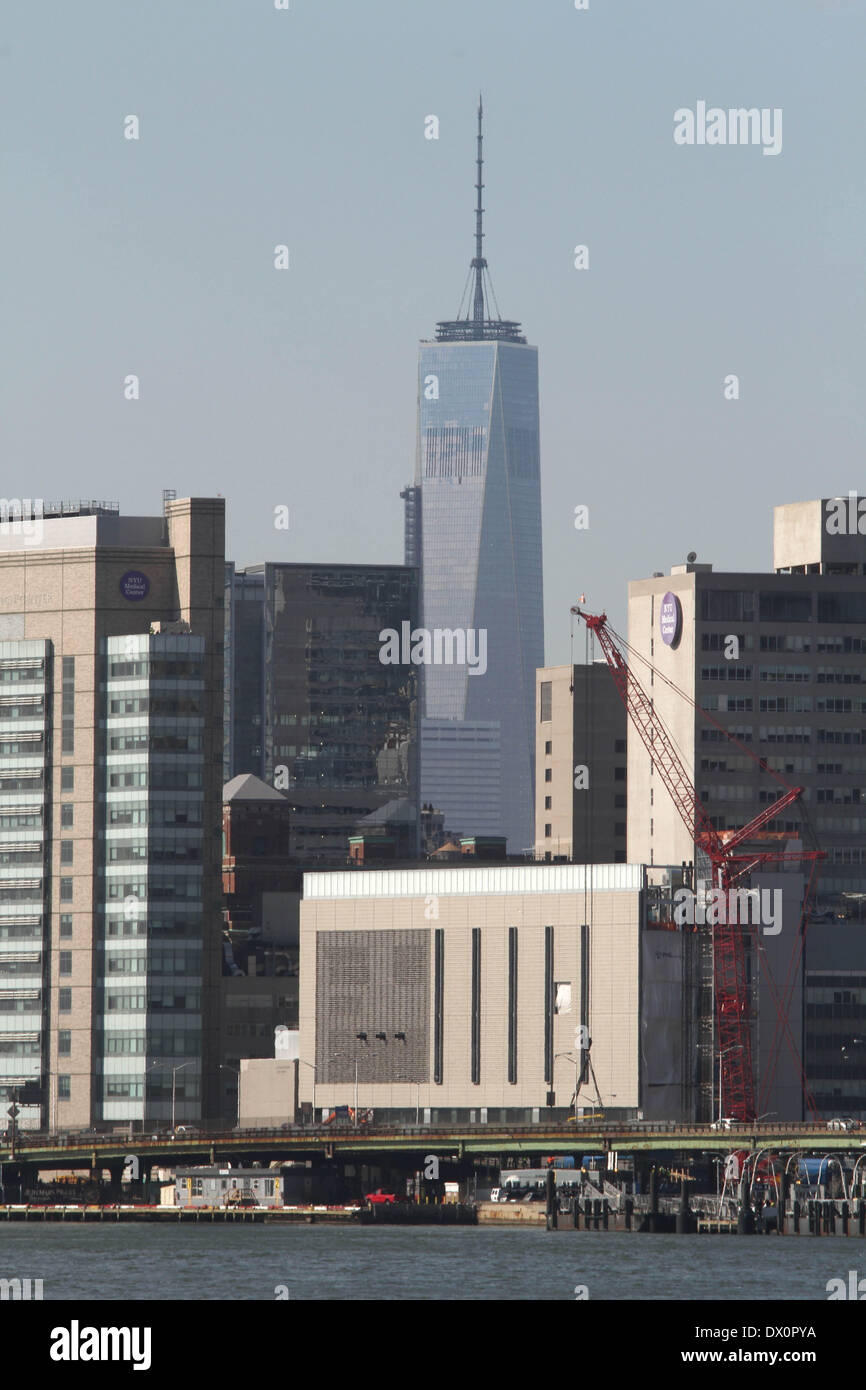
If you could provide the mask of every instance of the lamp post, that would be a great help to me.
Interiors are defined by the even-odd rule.
[[[236,1126],[239,1130],[240,1106],[240,1071],[225,1064],[219,1064],[219,1070],[228,1070],[236,1076],[238,1082],[236,1100]]]
[[[313,1072],[311,1108],[311,1125],[315,1125],[315,1092],[317,1069],[317,1064],[309,1062],[304,1059],[298,1058],[298,1062],[311,1068]]]
[[[357,1055],[351,1058],[346,1054],[332,1054],[332,1060],[343,1059],[353,1061],[355,1070],[354,1087],[354,1127],[358,1128],[358,1060]]]
[[[404,1074],[401,1074],[393,1078],[397,1081],[404,1081],[415,1086],[416,1090],[416,1121],[415,1119],[416,1128],[420,1123],[420,1095],[421,1083],[414,1078]]]
[[[162,1063],[155,1061],[145,1068],[144,1077],[144,1082],[142,1102],[142,1125],[143,1131],[145,1126],[147,1118],[147,1106],[146,1083],[146,1078],[150,1071],[158,1068],[162,1068]],[[133,1136],[130,1133],[130,1138]]]
[[[567,1051],[554,1054],[554,1061],[560,1057],[566,1057],[573,1062],[575,1069],[574,1108],[574,1118],[576,1123],[578,1118],[578,1086],[580,1061],[571,1051]]]
[[[178,1071],[194,1064],[191,1061],[186,1063],[178,1065],[172,1068],[172,1090],[171,1113],[171,1127],[173,1133],[175,1129],[176,1099],[176,1075]]]

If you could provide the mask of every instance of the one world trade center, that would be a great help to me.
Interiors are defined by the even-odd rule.
[[[437,323],[435,340],[419,344],[418,427],[415,486],[406,490],[406,561],[420,565],[420,620],[431,641],[422,666],[421,800],[444,812],[446,828],[462,835],[507,836],[509,854],[530,849],[534,838],[534,717],[535,669],[544,664],[537,348],[527,344],[519,323],[499,318],[483,252],[482,105],[478,110],[475,252],[457,319]]]

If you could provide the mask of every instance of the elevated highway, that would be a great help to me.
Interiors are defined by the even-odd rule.
[[[500,1126],[495,1124],[380,1127],[374,1125],[295,1127],[277,1130],[238,1130],[160,1137],[144,1134],[88,1134],[42,1135],[18,1133],[13,1153],[9,1144],[0,1147],[0,1164],[39,1170],[88,1167],[115,1169],[134,1153],[141,1167],[231,1163],[360,1158],[369,1161],[423,1153],[469,1159],[475,1156],[546,1156],[616,1151],[639,1154],[700,1152],[723,1155],[735,1149],[753,1150],[770,1148],[788,1153],[866,1154],[866,1129],[830,1129],[820,1124],[742,1124],[724,1128],[663,1124],[626,1125],[587,1120],[563,1125]]]

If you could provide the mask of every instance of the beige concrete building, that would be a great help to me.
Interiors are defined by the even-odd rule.
[[[306,874],[301,909],[300,1100],[318,1111],[357,1104],[380,1118],[530,1122],[553,1110],[563,1117],[574,1107],[575,1076],[585,1072],[578,1094],[579,1109],[595,1101],[626,1116],[691,1117],[698,1102],[692,1084],[698,1023],[696,936],[667,929],[672,876],[658,870],[654,887],[640,865],[540,865],[361,871]],[[588,1039],[598,1092],[586,1062]],[[668,908],[660,910],[658,894],[667,895]]]
[[[299,1065],[297,1060],[278,1056],[265,1059],[242,1059],[240,1063],[240,1085],[238,1123],[241,1129],[259,1128],[272,1129],[296,1121],[298,1106],[298,1079]]]
[[[217,1023],[208,1008],[219,978],[224,502],[220,499],[166,499],[164,517],[122,517],[108,504],[71,504],[0,524],[0,1100],[23,1086],[22,1124],[60,1129],[98,1124],[168,1121],[175,1092],[176,1119],[194,1119],[209,1108],[201,1076],[212,1075]]]
[[[539,668],[536,673],[536,735],[535,856],[545,860],[577,860],[583,863],[622,863],[626,862],[627,796],[626,765],[626,712],[604,659],[590,664]]]

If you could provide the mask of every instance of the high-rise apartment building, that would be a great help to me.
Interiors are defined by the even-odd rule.
[[[626,712],[605,660],[585,664],[542,668],[537,671],[535,854],[537,858],[574,860],[585,863],[624,863],[626,859],[627,770],[626,765]]]
[[[390,655],[383,632],[401,633],[417,625],[417,571],[411,566],[264,564],[239,571],[227,566],[226,661],[227,721],[226,780],[250,771],[284,794],[289,808],[288,854],[291,862],[307,866],[347,863],[350,837],[375,831],[392,837],[396,856],[414,858],[418,848],[417,665],[382,659]]]
[[[69,504],[30,523],[6,522],[0,529],[0,1095],[8,1099],[21,1087],[23,1126],[61,1128],[192,1119],[215,1111],[203,1083],[211,1078],[217,1023],[213,1008],[220,970],[220,852],[223,638],[224,505],[220,499],[170,499],[162,517],[123,517],[105,504]]]
[[[463,833],[505,834],[512,854],[531,848],[534,837],[533,794],[535,669],[544,662],[537,348],[528,345],[518,323],[492,317],[486,259],[483,255],[481,107],[479,103],[477,169],[476,254],[472,261],[473,298],[465,317],[438,323],[435,341],[423,342],[419,349],[418,432],[415,485],[405,491],[407,558],[421,565],[421,624],[427,632],[462,633],[466,652],[423,664],[422,798],[442,808],[447,823]],[[477,804],[463,794],[478,777],[491,783],[490,748],[498,741],[499,801],[494,813],[479,824]],[[459,743],[464,779],[448,787],[439,765],[450,759]],[[452,741],[443,735],[443,720],[455,726]],[[498,725],[498,740],[491,741],[492,725]],[[469,737],[458,737],[462,725]]]

